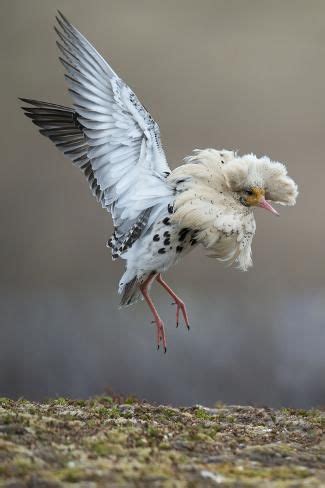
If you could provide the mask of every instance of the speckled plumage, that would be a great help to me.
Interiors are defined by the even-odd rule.
[[[41,133],[52,140],[76,166],[83,171],[98,202],[111,213],[115,231],[106,244],[112,249],[113,259],[121,258],[126,261],[126,269],[119,286],[123,305],[130,305],[143,296],[153,313],[157,328],[157,343],[166,347],[164,327],[149,295],[149,289],[155,278],[173,298],[177,306],[176,317],[177,324],[181,313],[187,326],[189,322],[184,304],[162,279],[161,275],[198,244],[204,245],[210,256],[226,262],[236,262],[241,270],[247,270],[252,263],[251,245],[255,230],[254,207],[259,206],[276,213],[269,201],[293,206],[297,195],[297,185],[287,176],[285,166],[266,157],[258,158],[252,154],[240,156],[231,151],[210,149],[197,150],[172,172],[169,167],[160,140],[159,127],[131,90],[118,76],[83,35],[60,14],[56,31],[59,37],[58,46],[62,55],[60,59],[66,71],[66,78],[73,101],[73,108],[27,99],[21,99],[29,105],[24,107],[25,113],[39,127]]]
[[[196,235],[196,230],[180,226],[177,222],[172,222],[172,217],[168,211],[168,206],[165,211],[161,216],[146,233],[145,232],[122,257],[127,260],[127,268],[120,282],[119,292],[123,295],[126,285],[136,279],[133,283],[132,293],[128,287],[128,293],[122,297],[121,305],[129,305],[133,303],[142,296],[140,291],[138,285],[144,281],[153,271],[157,273],[163,273],[172,266],[176,264],[179,259],[183,257],[197,244]]]

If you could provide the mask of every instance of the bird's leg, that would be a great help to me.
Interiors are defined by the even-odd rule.
[[[149,294],[149,287],[152,282],[156,277],[156,274],[151,274],[140,286],[140,290],[143,296],[151,310],[154,317],[154,323],[156,324],[157,336],[157,350],[160,346],[161,341],[163,346],[165,354],[167,350],[166,345],[166,338],[164,329],[164,325],[159,315]]]
[[[157,282],[161,284],[162,286],[167,292],[174,300],[177,307],[176,314],[176,327],[178,327],[179,323],[179,315],[180,311],[181,311],[187,328],[190,329],[189,321],[187,312],[186,307],[184,303],[167,284],[162,278],[160,273],[159,273],[156,278]]]

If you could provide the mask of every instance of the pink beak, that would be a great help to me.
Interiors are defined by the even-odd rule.
[[[261,197],[260,201],[258,205],[260,207],[265,209],[278,216],[279,216],[279,214],[272,206],[264,197]]]

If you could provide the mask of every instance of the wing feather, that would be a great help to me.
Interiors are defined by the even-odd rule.
[[[135,221],[144,210],[160,204],[163,200],[170,199],[171,190],[162,176],[170,172],[161,144],[158,126],[131,90],[115,73],[87,40],[60,14],[58,21],[61,30],[56,29],[60,38],[59,47],[62,54],[61,61],[67,73],[67,79],[80,124],[84,126],[88,144],[87,154],[100,187],[104,193],[113,193],[114,197],[107,197],[112,213],[115,225],[128,220],[130,229]],[[145,195],[146,184],[155,190]]]
[[[61,55],[60,60],[65,70],[65,76],[74,105],[75,110],[51,104],[29,100],[33,108],[25,108],[26,113],[41,129],[41,133],[51,139],[84,173],[94,194],[105,208],[111,211],[120,248],[124,251],[128,248],[121,244],[125,235],[125,242],[131,243],[152,224],[151,214],[158,215],[161,207],[167,205],[173,197],[173,189],[167,184],[166,177],[170,172],[161,143],[159,127],[139,101],[131,89],[122,81],[108,64],[83,35],[59,12],[57,19],[58,25],[55,29],[59,38],[57,44]]]

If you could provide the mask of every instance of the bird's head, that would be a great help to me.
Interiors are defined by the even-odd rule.
[[[269,211],[276,215],[280,215],[273,207],[265,198],[265,189],[257,186],[252,187],[246,188],[237,192],[240,195],[239,198],[240,203],[246,207],[259,207],[264,208]]]
[[[287,175],[286,167],[281,163],[272,161],[266,156],[259,158],[252,154],[246,155],[240,157],[233,153],[233,157],[227,157],[228,160],[223,162],[223,173],[229,190],[235,193],[236,197],[243,206],[251,208],[254,207],[261,207],[277,215],[279,214],[273,207],[270,202],[286,205],[294,205],[298,194],[297,184]]]

